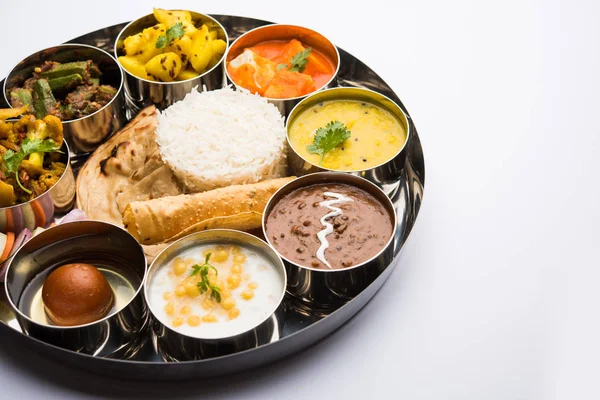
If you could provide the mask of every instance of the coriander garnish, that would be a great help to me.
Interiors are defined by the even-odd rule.
[[[318,154],[321,156],[319,164],[322,164],[325,154],[336,148],[338,146],[351,136],[351,133],[342,122],[336,120],[328,123],[325,127],[321,127],[317,129],[312,144],[305,147],[307,151],[312,154]]]
[[[303,72],[308,62],[308,57],[313,49],[309,47],[304,50],[297,53],[292,57],[291,62],[291,66],[289,69],[290,72]],[[276,70],[287,68],[288,64],[283,63],[276,66]]]
[[[19,167],[22,161],[29,155],[36,153],[56,152],[60,152],[60,146],[50,139],[43,140],[39,139],[33,139],[25,138],[17,152],[9,149],[3,154],[2,159],[5,163],[7,174],[14,173],[16,178],[16,182],[22,190],[31,195],[32,191],[24,187],[19,180]]]
[[[173,41],[182,37],[185,33],[182,22],[178,22],[166,30],[166,35],[160,35],[157,40],[155,47],[159,49],[163,49],[167,47]]]
[[[208,277],[209,270],[213,269],[217,277],[218,275],[218,270],[208,262],[211,256],[211,253],[207,253],[205,260],[205,263],[202,265],[194,264],[192,267],[193,271],[192,271],[191,275],[200,275],[200,280],[197,285],[201,293],[206,293],[210,288],[210,295],[213,299],[219,303],[221,302],[221,295],[220,290],[218,287],[211,284]]]

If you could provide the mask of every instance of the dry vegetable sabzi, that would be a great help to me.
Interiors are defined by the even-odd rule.
[[[126,38],[123,43],[123,51],[125,55],[118,57],[120,63],[130,73],[140,78],[153,81],[166,82],[187,80],[198,76],[211,68],[219,62],[227,47],[227,43],[219,37],[220,29],[217,24],[211,21],[206,22],[197,29],[189,11],[171,11],[160,9],[154,9],[154,16],[159,23],[146,29],[141,32]]]
[[[110,102],[118,91],[110,85],[100,84],[102,73],[98,65],[91,60],[62,63],[51,61],[46,61],[40,66],[34,69],[33,76],[24,81],[21,87],[14,87],[9,90],[11,106],[17,108],[28,105],[28,112],[34,114],[37,118],[41,119],[48,115],[53,115],[64,121],[80,118],[94,113]]]
[[[14,122],[7,122],[7,118],[14,118],[26,112],[29,106],[25,105],[21,108],[0,110],[0,207],[6,207],[30,201],[50,189],[59,179],[67,167],[64,162],[60,162],[60,151],[63,140],[63,129],[61,120],[55,116],[49,114],[42,119],[37,119],[32,115],[27,115]]]

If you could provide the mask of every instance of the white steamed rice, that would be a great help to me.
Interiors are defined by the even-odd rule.
[[[162,158],[190,191],[197,192],[237,184],[253,183],[267,179],[283,176],[286,167],[285,144],[286,133],[283,118],[276,107],[259,96],[227,87],[223,89],[201,93],[194,90],[183,99],[160,113],[158,117],[157,140]]]

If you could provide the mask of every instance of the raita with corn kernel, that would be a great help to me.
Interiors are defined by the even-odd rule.
[[[249,247],[224,243],[201,245],[186,249],[157,271],[149,285],[149,303],[155,317],[168,327],[182,334],[196,338],[211,339],[230,337],[251,330],[272,314],[273,308],[279,301],[284,288],[284,279],[272,263],[263,255]]]

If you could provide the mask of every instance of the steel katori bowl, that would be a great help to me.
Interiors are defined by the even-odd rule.
[[[147,339],[148,313],[143,298],[142,289],[146,275],[146,259],[141,245],[126,231],[114,225],[105,222],[88,220],[64,223],[51,228],[35,236],[17,251],[8,266],[5,284],[6,297],[24,333],[47,343],[74,351],[102,357],[127,358],[134,356]],[[42,287],[47,276],[59,266],[71,263],[86,263],[96,266],[105,276],[112,288],[115,301],[115,305],[108,315],[98,321],[76,326],[57,326],[46,320],[41,297]]]
[[[257,347],[267,343],[280,336],[282,327],[278,323],[275,314],[280,311],[285,291],[287,279],[285,269],[282,261],[278,255],[267,243],[255,236],[244,232],[225,229],[216,229],[194,233],[172,243],[159,254],[150,267],[144,289],[144,296],[151,313],[153,331],[156,337],[156,343],[157,351],[165,361],[176,361],[195,360],[221,356]],[[186,335],[169,326],[158,317],[153,307],[149,292],[154,277],[161,268],[165,268],[181,253],[196,246],[207,244],[224,244],[237,245],[252,249],[268,259],[281,276],[282,284],[280,296],[272,302],[271,308],[267,310],[267,317],[248,330],[235,335],[212,338]]]
[[[355,175],[336,172],[321,172],[300,177],[288,183],[275,192],[264,209],[262,224],[263,233],[268,243],[283,260],[287,274],[287,292],[293,296],[302,305],[309,307],[308,312],[318,314],[320,310],[326,310],[335,309],[351,300],[359,294],[377,278],[394,259],[394,237],[396,233],[397,219],[393,203],[390,199],[379,187],[365,179]],[[274,238],[269,237],[267,233],[268,218],[276,204],[284,197],[295,190],[318,184],[330,184],[341,183],[359,188],[370,194],[380,201],[390,215],[392,230],[390,237],[378,253],[361,263],[340,269],[321,269],[299,264],[290,260],[278,251]]]
[[[20,87],[24,81],[32,76],[34,68],[41,66],[45,61],[70,62],[91,60],[97,63],[102,73],[101,83],[113,86],[117,91],[116,95],[101,109],[93,113],[77,119],[63,121],[63,133],[73,157],[84,155],[93,151],[109,137],[123,127],[126,121],[126,115],[123,92],[124,75],[116,61],[109,53],[96,47],[82,44],[64,44],[37,51],[17,64],[8,75],[4,83],[3,91],[6,102],[10,105],[10,89]]]
[[[308,28],[300,26],[281,24],[271,24],[252,29],[238,37],[232,44],[227,51],[226,56],[226,63],[228,63],[239,55],[247,48],[266,41],[276,41],[296,39],[307,45],[320,51],[332,61],[335,65],[335,71],[331,78],[324,86],[317,88],[316,92],[328,88],[335,86],[336,79],[339,71],[341,59],[337,48],[331,41],[321,34]],[[310,95],[310,94],[292,98],[283,99],[266,98],[269,102],[275,105],[284,117],[288,116],[296,104]],[[226,67],[227,78],[233,84],[239,87],[229,74]]]
[[[287,140],[289,146],[288,159],[288,166],[291,174],[298,176],[320,172],[330,171],[335,172],[342,172],[362,177],[372,182],[383,190],[388,196],[393,195],[397,189],[403,173],[406,155],[406,147],[411,135],[410,126],[407,116],[401,108],[389,98],[377,92],[368,89],[353,87],[337,87],[314,93],[296,105],[286,120]],[[389,111],[406,130],[406,140],[400,149],[388,160],[376,166],[367,169],[345,170],[333,170],[317,165],[303,157],[292,144],[289,137],[290,129],[296,118],[312,106],[324,102],[336,100],[346,100],[366,102]]]
[[[0,208],[0,232],[6,233],[11,232],[17,234],[26,228],[32,231],[38,227],[44,227],[53,221],[55,213],[63,213],[69,211],[73,206],[76,194],[75,189],[75,180],[72,168],[70,164],[71,157],[67,143],[63,141],[61,152],[60,161],[66,165],[65,170],[57,182],[48,190],[30,201],[14,205],[14,206]]]
[[[220,60],[209,70],[198,76],[188,80],[171,82],[160,82],[147,80],[134,75],[122,67],[125,75],[125,96],[128,105],[137,113],[143,108],[153,104],[161,111],[176,102],[181,100],[194,89],[201,91],[205,90],[209,91],[224,87],[226,82],[224,67],[225,51]],[[115,58],[124,55],[124,41],[127,37],[140,33],[145,29],[158,24],[154,14],[149,14],[127,24],[118,35],[114,46]],[[190,11],[191,16],[197,28],[206,22],[219,27],[218,38],[224,40],[228,45],[229,41],[225,28],[216,20],[208,15]]]

